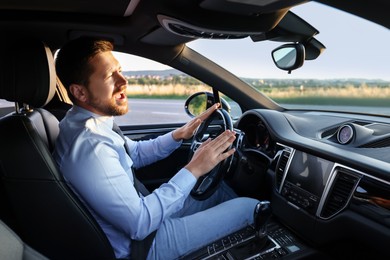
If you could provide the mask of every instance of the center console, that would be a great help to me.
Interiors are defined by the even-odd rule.
[[[311,242],[316,239],[316,223],[320,217],[325,218],[321,214],[324,201],[336,169],[335,163],[307,153],[286,147],[282,153],[276,167],[275,178],[276,188],[273,195],[273,217],[271,217],[270,204],[262,204],[259,209],[255,208],[254,224],[221,239],[181,259],[227,259],[232,260],[255,259],[297,259],[322,257],[321,253],[311,248],[291,232],[287,227],[299,229],[300,237]],[[260,202],[260,204],[270,202]]]
[[[249,226],[212,243],[205,247],[186,256],[180,259],[227,259],[232,260],[255,259],[276,259],[280,258],[287,259],[294,259],[303,257],[315,253],[312,249],[306,246],[285,228],[276,221],[271,219],[267,225],[267,236],[265,241],[259,241],[256,236],[256,232],[254,226]]]
[[[315,216],[318,212],[320,205],[320,201],[329,178],[334,166],[334,163],[329,161],[297,150],[292,149],[290,150],[286,150],[283,155],[287,155],[286,165],[281,165],[284,160],[280,160],[278,168],[280,172],[277,177],[277,188],[279,192],[286,200],[309,213],[310,215]]]
[[[298,253],[301,258],[302,254],[308,252],[307,247],[300,242],[289,232],[274,220],[272,220],[272,211],[269,201],[261,201],[255,207],[253,217],[254,221],[253,225],[248,226],[219,240],[215,241],[209,245],[183,258],[184,259],[227,259],[231,260],[252,259],[267,259],[284,258]]]

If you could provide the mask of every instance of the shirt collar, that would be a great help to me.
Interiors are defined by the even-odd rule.
[[[99,115],[81,107],[76,105],[73,105],[72,109],[73,113],[75,113],[82,117],[82,118],[87,119],[92,117],[97,121],[101,122],[101,123],[106,125],[111,129],[112,129],[114,122],[114,116],[105,116]]]

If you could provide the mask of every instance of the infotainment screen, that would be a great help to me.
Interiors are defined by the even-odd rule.
[[[330,173],[333,167],[334,163],[329,161],[306,153],[296,150],[291,161],[285,180],[290,183],[318,197],[322,197],[321,196]]]

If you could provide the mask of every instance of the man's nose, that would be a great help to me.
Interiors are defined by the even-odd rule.
[[[119,85],[127,84],[127,80],[123,74],[119,72],[117,72],[116,75],[116,80]]]

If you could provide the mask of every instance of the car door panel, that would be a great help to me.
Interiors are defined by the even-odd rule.
[[[173,176],[183,167],[185,166],[188,161],[188,157],[191,140],[184,140],[179,148],[166,158],[152,164],[136,170],[137,177],[144,183],[147,188],[151,191],[160,186],[161,184],[166,182]],[[182,125],[173,125],[160,125],[134,126],[123,126],[121,127],[125,135],[129,138],[136,141],[147,140],[152,139],[172,131]]]

